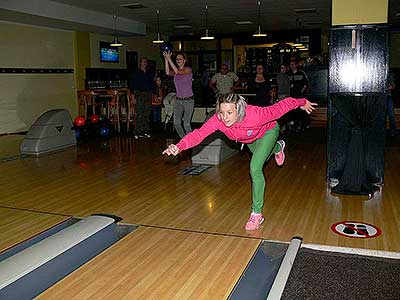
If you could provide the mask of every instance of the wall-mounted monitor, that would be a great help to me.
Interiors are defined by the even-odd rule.
[[[119,52],[118,47],[114,47],[110,46],[110,43],[101,41],[100,44],[100,61],[103,62],[107,62],[118,63],[119,61]]]

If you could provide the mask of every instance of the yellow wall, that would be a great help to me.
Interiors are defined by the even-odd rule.
[[[102,35],[90,33],[90,43],[91,65],[92,68],[126,68],[126,51],[130,50],[137,51],[139,57],[146,56],[150,60],[155,60],[157,65],[157,69],[163,69],[163,60],[161,60],[159,45],[152,44],[153,36],[150,35],[142,37],[119,37],[119,39],[123,44],[123,46],[119,48],[120,59],[119,63],[108,63],[100,62],[100,56],[99,43],[100,41],[111,42],[113,38],[112,36]]]
[[[0,96],[0,134],[26,131],[42,113],[51,109],[60,108],[69,110],[73,118],[77,115],[76,91],[84,88],[85,71],[86,67],[99,68],[126,68],[126,50],[138,51],[139,56],[146,56],[150,59],[156,61],[158,69],[163,69],[163,61],[160,56],[159,45],[152,44],[152,36],[121,38],[124,46],[120,48],[120,60],[119,64],[109,63],[101,63],[99,56],[99,41],[111,41],[113,37],[83,32],[74,32],[42,28],[25,25],[6,23],[0,23],[0,35],[5,43],[0,43],[0,66],[8,68],[57,68],[74,69],[74,74],[0,74],[0,88],[2,92]]]
[[[77,111],[75,95],[74,74],[0,74],[0,126],[0,133],[10,133],[28,130],[32,124],[41,114],[50,109],[59,108],[68,109],[74,117]],[[73,33],[71,32],[40,28],[7,23],[0,23],[0,35],[3,41],[0,45],[0,66],[11,68],[63,68],[74,69]]]
[[[75,74],[75,84],[77,90],[81,90],[85,88],[85,83],[86,71],[85,73],[86,68],[90,67],[91,62],[90,43],[90,34],[87,32],[74,32],[74,42],[75,60],[74,64],[75,68],[74,72]]]
[[[363,24],[372,24],[387,23],[388,15],[388,0],[332,0],[332,25],[340,25]]]

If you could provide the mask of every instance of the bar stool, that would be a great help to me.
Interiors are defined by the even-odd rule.
[[[134,95],[134,94],[129,91],[129,96],[128,109],[129,123],[132,123],[134,128],[136,127],[136,99]]]
[[[119,108],[120,122],[122,123],[126,123],[126,127],[128,131],[129,129],[129,117],[128,113],[129,109],[129,96],[127,92],[121,89],[118,89],[119,97]]]
[[[123,93],[126,97],[126,101],[120,101],[121,113],[121,122],[126,122],[127,133],[128,131],[129,133],[130,125],[131,123],[135,128],[136,124],[136,115],[135,111],[136,107],[134,95],[131,93],[129,89],[125,88],[122,88],[118,90],[121,94]]]
[[[113,123],[115,131],[118,133],[120,132],[120,105],[119,94],[118,90],[106,89],[106,94],[112,98],[107,102],[107,116],[111,123]]]
[[[89,106],[93,107],[92,108],[92,114],[96,113],[95,112],[95,101],[94,92],[91,90],[80,90],[82,91],[78,91],[78,115],[80,116],[84,116],[85,120],[87,119],[88,107]],[[84,111],[82,115],[80,112],[82,106],[84,107]]]

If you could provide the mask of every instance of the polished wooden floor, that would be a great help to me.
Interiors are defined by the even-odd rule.
[[[85,265],[37,297],[37,299],[68,299],[72,300],[107,299],[133,299],[137,300],[184,299],[226,299],[236,283],[259,244],[261,240],[181,231],[166,229],[139,227],[138,229]]]
[[[360,196],[333,196],[328,192],[325,180],[326,152],[322,138],[312,136],[307,139],[290,138],[287,148],[287,159],[284,167],[278,168],[272,160],[265,168],[267,185],[264,213],[267,219],[261,230],[248,233],[242,228],[250,211],[249,155],[244,152],[217,167],[213,167],[199,176],[182,176],[177,173],[191,163],[188,159],[178,165],[168,164],[160,153],[166,144],[157,139],[142,141],[124,138],[84,145],[77,148],[38,158],[21,159],[0,164],[1,177],[0,206],[77,216],[84,216],[94,213],[102,212],[120,215],[127,223],[241,236],[251,236],[274,240],[289,241],[292,236],[302,236],[307,243],[365,248],[400,252],[400,171],[399,147],[395,145],[387,148],[386,155],[385,185],[383,191],[370,200]],[[343,220],[363,221],[374,224],[384,231],[379,238],[359,240],[342,237],[331,232],[330,225]]]
[[[266,220],[260,231],[246,232],[243,227],[249,215],[251,202],[251,185],[249,175],[249,154],[245,151],[198,176],[183,176],[178,173],[190,164],[189,158],[175,165],[166,161],[161,152],[168,141],[157,139],[137,141],[123,137],[83,144],[78,147],[38,158],[30,157],[0,162],[0,218],[0,237],[6,248],[22,240],[15,232],[33,235],[70,216],[84,217],[93,213],[110,213],[124,217],[123,222],[141,226],[102,254],[61,281],[43,294],[43,299],[130,299],[138,299],[226,299],[262,239],[288,241],[294,236],[302,236],[305,243],[362,248],[400,252],[400,175],[399,140],[392,140],[386,150],[385,183],[383,190],[370,200],[364,197],[331,195],[326,183],[326,148],[322,130],[312,130],[304,135],[288,137],[285,166],[278,168],[272,160],[265,167],[267,186],[264,212]],[[344,220],[361,221],[374,224],[382,229],[383,234],[377,238],[358,240],[335,235],[330,229],[331,224]],[[17,155],[20,137],[0,136],[1,154],[9,156]],[[43,218],[43,228],[38,222],[33,226],[29,225],[28,214]],[[11,225],[20,227],[10,231]]]
[[[70,217],[66,216],[62,216],[22,210],[0,207],[0,253],[32,237],[37,235],[46,230],[64,221]]]

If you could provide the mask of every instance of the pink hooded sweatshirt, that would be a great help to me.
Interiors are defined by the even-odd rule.
[[[223,121],[218,118],[217,114],[210,118],[202,127],[191,132],[181,139],[177,146],[181,150],[185,150],[196,146],[202,142],[206,137],[219,130],[225,134],[228,138],[237,142],[249,144],[264,136],[265,132],[274,128],[276,124],[276,120],[291,110],[295,109],[306,104],[306,99],[304,98],[299,99],[291,98],[287,98],[275,104],[267,107],[262,107],[247,105],[245,115],[242,121],[236,123],[229,127],[226,126]]]

